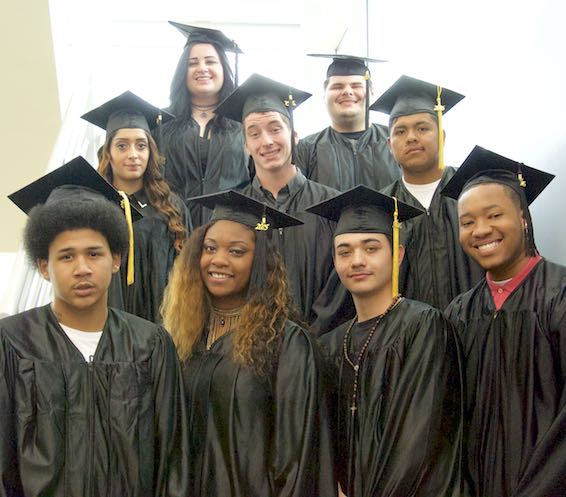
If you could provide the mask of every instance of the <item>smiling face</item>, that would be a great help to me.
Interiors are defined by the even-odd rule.
[[[522,211],[517,204],[510,196],[514,193],[501,184],[491,183],[473,186],[462,194],[458,202],[458,210],[460,225],[460,242],[465,252],[477,262],[488,272],[495,281],[502,281],[514,277],[528,261],[528,256],[526,251],[525,230],[526,223]]]
[[[336,236],[334,240],[334,259],[336,271],[342,283],[350,292],[354,298],[362,298],[384,296],[389,299],[391,293],[392,255],[390,242],[386,235],[379,233],[345,233]]]
[[[200,270],[202,279],[210,295],[214,306],[221,309],[232,309],[244,305],[253,264],[255,249],[255,234],[251,229],[239,223],[226,220],[219,220],[209,228],[204,239],[200,263]]]
[[[193,98],[203,98],[216,97],[221,90],[224,80],[224,74],[222,65],[217,50],[212,44],[202,43],[198,43],[193,45],[190,51],[187,75],[187,89]]]
[[[411,184],[425,184],[434,182],[442,176],[442,172],[438,167],[438,128],[436,120],[431,114],[425,112],[411,115],[397,117],[390,128],[390,135],[388,142],[391,152],[397,162],[402,168],[405,179]]]
[[[58,314],[66,317],[79,315],[100,309],[105,309],[107,304],[107,293],[113,273],[119,271],[120,255],[112,254],[106,238],[101,233],[93,229],[81,229],[64,231],[55,237],[49,246],[48,260],[39,259],[37,267],[44,278],[52,283],[54,295],[53,310]]]
[[[136,129],[124,128],[116,131],[110,145],[110,166],[112,170],[112,183],[117,189],[132,193],[141,189],[143,185],[143,177],[147,168],[150,152],[148,138],[146,132],[142,129]]]
[[[272,112],[251,113],[245,117],[243,122],[245,137],[245,148],[247,152],[253,158],[254,164],[259,173],[271,173],[292,168],[291,147],[291,131],[289,126],[284,120],[282,115],[278,112]]]
[[[339,76],[338,75],[329,77],[325,91],[325,98],[327,109],[332,121],[332,127],[340,132],[350,132],[363,130],[365,125],[365,106],[366,84],[364,77],[357,75]]]

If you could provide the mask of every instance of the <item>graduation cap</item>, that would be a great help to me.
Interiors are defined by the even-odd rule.
[[[262,292],[266,284],[267,272],[266,262],[267,244],[266,231],[302,225],[302,221],[234,190],[229,190],[222,192],[193,197],[186,200],[198,203],[213,210],[211,221],[225,220],[232,221],[242,224],[256,231],[256,245],[252,272],[249,287],[252,292]]]
[[[336,222],[335,236],[347,233],[382,233],[392,238],[393,267],[392,272],[392,291],[394,297],[398,295],[398,271],[399,223],[423,214],[425,211],[399,201],[394,197],[390,197],[366,186],[360,185],[337,196],[314,205],[306,209],[306,211],[326,218]]]
[[[129,231],[130,239],[128,261],[128,284],[133,283],[133,233],[132,222],[143,217],[139,210],[131,205],[126,194],[117,190],[107,181],[82,157],[78,156],[64,165],[47,174],[8,196],[8,198],[27,214],[35,206],[41,204],[51,204],[64,201],[89,202],[98,201],[102,198],[109,200],[124,210]]]
[[[108,135],[119,129],[128,128],[137,128],[142,129],[149,133],[152,129],[161,124],[174,119],[173,115],[152,105],[139,97],[130,91],[126,91],[120,95],[110,100],[98,107],[84,114],[81,118],[103,129],[105,129]]]
[[[460,167],[441,191],[441,194],[456,199],[465,191],[474,186],[482,184],[496,183],[504,185],[516,192],[519,198],[524,217],[527,224],[526,235],[527,248],[530,255],[538,253],[535,242],[531,215],[528,207],[555,177],[551,174],[525,165],[502,156],[476,145]]]
[[[222,31],[214,29],[188,25],[172,21],[167,22],[179,30],[187,39],[185,47],[192,43],[205,43],[212,44],[219,47],[225,51],[229,51],[235,53],[235,83],[238,87],[238,55],[243,53],[235,41],[228,38]]]
[[[403,75],[370,106],[370,110],[378,111],[389,114],[389,128],[398,117],[422,113],[430,113],[438,119],[439,160],[439,168],[444,169],[444,136],[442,124],[442,116],[461,100],[465,96],[451,90],[417,79]]]
[[[293,135],[294,133],[293,110],[309,98],[312,94],[297,89],[258,74],[252,74],[241,86],[237,88],[216,108],[215,113],[242,123],[248,113],[277,112],[289,118],[291,126],[291,144],[294,164],[294,152],[295,148]]]
[[[311,57],[328,58],[334,59],[327,69],[326,78],[328,79],[332,76],[347,76],[356,75],[363,76],[366,82],[365,117],[365,129],[369,128],[369,113],[370,83],[371,75],[368,63],[380,63],[388,61],[373,58],[335,53],[336,54],[306,54]]]
[[[526,204],[530,205],[555,177],[555,175],[530,167],[500,155],[476,145],[465,160],[440,193],[457,200],[463,191],[474,185],[484,183],[499,183],[508,186],[525,198]]]

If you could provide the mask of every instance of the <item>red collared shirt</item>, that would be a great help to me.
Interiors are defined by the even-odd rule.
[[[540,255],[536,255],[529,258],[528,262],[522,270],[517,275],[503,283],[497,283],[493,281],[489,273],[485,276],[497,311],[500,310],[506,300],[512,293],[524,280],[530,272],[542,258]]]

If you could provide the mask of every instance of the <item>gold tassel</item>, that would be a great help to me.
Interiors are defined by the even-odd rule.
[[[437,112],[438,124],[438,168],[443,171],[445,166],[444,161],[444,136],[442,122],[442,115],[445,108],[441,103],[441,99],[442,87],[437,86],[437,95],[436,104],[433,110]]]
[[[131,286],[134,282],[134,242],[133,225],[131,209],[130,203],[129,199],[127,195],[124,191],[118,191],[122,197],[121,206],[125,213],[126,221],[128,226],[129,238],[129,248],[127,266],[127,284]]]
[[[399,229],[400,225],[398,219],[398,205],[396,197],[392,197],[394,201],[395,209],[394,207],[393,234],[393,246],[392,248],[393,252],[392,275],[392,295],[395,299],[399,294]]]

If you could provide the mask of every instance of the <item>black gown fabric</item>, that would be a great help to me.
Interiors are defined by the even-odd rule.
[[[425,214],[403,222],[401,231],[402,241],[405,247],[405,256],[400,271],[400,292],[408,298],[421,301],[442,310],[458,295],[470,289],[484,277],[485,273],[479,265],[465,254],[459,242],[459,224],[457,208],[457,201],[440,194],[441,190],[454,174],[456,169],[452,167],[446,167],[440,182],[435,191],[430,205]],[[410,205],[424,209],[420,203],[407,189],[402,180],[398,179],[392,184],[382,190],[382,192]]]
[[[174,245],[175,239],[169,230],[167,218],[151,205],[144,189],[130,195],[130,201],[142,212],[144,217],[133,224],[134,238],[134,282],[131,286],[127,284],[127,256],[123,256],[120,271],[113,276],[109,291],[109,305],[156,323],[161,323],[159,308],[162,302],[165,288],[168,282],[169,274],[177,254]],[[172,193],[171,201],[180,212],[188,235],[191,225],[187,208],[176,195]]]
[[[358,382],[357,409],[352,418],[353,369],[344,356],[344,340],[350,323],[345,324],[320,338],[335,370],[333,428],[337,456],[335,462],[341,485],[346,494],[357,497],[444,497],[459,496],[461,483],[462,393],[460,354],[456,333],[440,311],[420,302],[403,299],[378,324],[361,362]],[[354,325],[346,345],[350,359],[356,359],[374,323],[375,319]]]
[[[469,493],[475,497],[556,497],[566,495],[566,268],[542,259],[508,298],[497,312],[489,288],[485,280],[468,292],[456,298],[445,312],[458,328],[463,346],[466,368],[467,398],[465,411],[467,439],[467,461]]]
[[[388,134],[387,127],[372,123],[369,128],[356,140],[350,139],[330,127],[301,139],[297,146],[297,164],[309,179],[331,187],[342,192],[361,184],[378,190],[388,185],[400,177],[400,170],[388,148],[387,142]]]
[[[291,293],[294,301],[303,319],[316,334],[323,334],[354,315],[353,304],[349,294],[342,285],[334,269],[332,254],[333,248],[333,234],[335,223],[316,215],[305,212],[306,208],[314,204],[336,196],[338,192],[328,187],[306,179],[298,170],[297,174],[279,194],[276,200],[269,191],[262,188],[256,175],[252,183],[243,189],[243,193],[302,220],[304,225],[278,230],[272,230],[272,240],[284,259]]]
[[[2,497],[72,496],[77,497],[119,496],[128,497],[173,496],[186,497],[188,493],[185,471],[188,450],[181,373],[174,346],[167,332],[157,325],[111,308],[98,347],[91,361],[87,362],[59,325],[49,305],[0,320],[0,493]]]
[[[314,339],[298,326],[288,321],[285,328],[277,367],[271,379],[260,378],[251,370],[236,363],[233,359],[232,333],[221,336],[207,352],[203,340],[185,364],[183,370],[191,440],[189,475],[194,497],[295,497],[336,496],[336,486],[332,468],[331,442],[324,385],[323,362]]]
[[[222,131],[211,131],[213,121],[208,122],[205,132],[205,136],[211,135],[208,141],[206,168],[202,165],[201,148],[199,135],[200,125],[193,118],[179,117],[162,125],[156,137],[161,154],[166,157],[165,176],[173,191],[179,195],[183,201],[190,197],[236,188],[249,182],[248,157],[244,149],[243,137],[240,124],[230,120],[230,128]],[[191,203],[189,207],[192,223],[195,228],[208,222],[213,211],[195,203]]]

